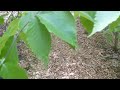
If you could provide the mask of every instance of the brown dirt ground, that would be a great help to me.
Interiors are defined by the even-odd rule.
[[[45,69],[41,61],[36,59],[35,57],[30,51],[24,44],[25,43],[19,43],[18,47],[20,60],[20,64],[23,68],[27,70],[29,78],[30,79],[116,79],[120,78],[120,55],[117,53],[115,54],[106,42],[106,40],[102,35],[101,33],[97,33],[97,34],[90,38],[87,38],[87,36],[84,32],[84,30],[80,23],[78,21],[77,23],[78,37],[78,41],[80,48],[76,50],[76,51],[70,48],[69,45],[57,37],[53,35],[52,36],[52,49],[49,58],[50,61],[48,69]]]

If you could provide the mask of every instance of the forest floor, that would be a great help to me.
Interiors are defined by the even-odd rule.
[[[119,53],[114,53],[111,48],[106,42],[106,40],[102,35],[101,33],[98,33],[91,37],[92,38],[87,38],[87,36],[84,32],[84,30],[80,23],[78,22],[77,21],[78,38],[78,42],[80,47],[76,51],[71,48],[70,47],[69,45],[57,37],[53,35],[52,36],[52,48],[51,52],[49,56],[50,63],[49,64],[48,69],[45,69],[41,61],[36,59],[34,55],[31,52],[25,45],[24,43],[19,43],[18,46],[20,62],[20,65],[25,69],[26,69],[30,80],[31,79],[116,79],[120,78],[120,57]]]

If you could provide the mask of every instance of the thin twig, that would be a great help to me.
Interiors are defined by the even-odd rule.
[[[28,21],[25,25],[18,33],[16,36],[15,38],[14,36],[14,39],[8,51],[5,56],[5,60],[7,58],[13,46],[19,35],[28,24],[30,22]],[[38,11],[36,14],[38,14],[40,12]]]
[[[114,37],[115,35],[114,42],[114,47],[113,48],[116,53],[118,49],[118,41],[119,39],[118,38],[119,32],[114,32]]]
[[[14,39],[8,51],[5,56],[5,60],[7,58],[13,46],[19,35],[28,24],[29,23],[28,21],[25,25],[14,38]]]

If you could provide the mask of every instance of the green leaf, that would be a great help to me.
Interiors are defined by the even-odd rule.
[[[19,27],[21,29],[24,27],[24,30],[23,31],[25,34],[29,29],[31,29],[33,26],[32,26],[29,24],[30,23],[33,22],[37,12],[36,11],[29,11],[29,12],[25,12],[25,14],[20,18]],[[27,26],[25,26],[27,24]],[[29,23],[28,22],[29,22]],[[28,24],[27,23],[28,23]],[[25,26],[25,27],[24,27]]]
[[[120,15],[120,11],[97,11],[96,14],[95,18],[94,27],[91,34],[90,33],[89,37],[96,33],[96,32],[100,32],[101,31],[106,27],[113,22],[117,20]]]
[[[1,15],[0,18],[0,24],[4,24],[4,19]]]
[[[47,29],[40,21],[35,15],[36,15],[36,12],[29,12],[29,13],[25,15],[25,16],[21,18],[20,23],[20,25],[19,25],[21,28],[25,26],[24,25],[28,22],[29,22],[27,26],[24,30],[24,33],[26,37],[26,40],[24,41],[28,41],[25,43],[28,43],[29,46],[33,52],[37,57],[37,58],[42,59],[45,65],[49,64],[48,63],[48,56],[50,51],[51,45],[51,38],[50,34]]]
[[[109,31],[112,32],[118,27],[120,26],[120,16],[116,21],[112,22],[109,26]],[[119,29],[119,31],[120,31],[120,30]]]
[[[3,64],[5,60],[5,58],[1,58],[3,59],[0,59],[0,69],[2,64],[3,66]]]
[[[2,52],[0,56],[0,58],[3,58],[1,59],[0,60],[0,76],[1,76],[6,79],[17,79],[24,78],[22,79],[27,78],[27,74],[24,69],[20,68],[20,66],[18,64],[18,55],[16,42],[14,43],[11,49],[10,49],[12,42],[13,44],[14,37],[13,36],[9,38],[6,43],[4,48],[3,48]],[[6,54],[8,53],[8,55]],[[7,58],[6,56],[7,55]]]
[[[19,23],[19,19],[16,19],[12,21],[9,25],[7,29],[7,32],[6,33],[10,35],[8,36],[12,36],[16,34],[19,29],[18,25]]]
[[[83,17],[80,17],[80,21],[83,26],[88,33],[90,34],[92,31],[94,24],[93,22]]]
[[[28,46],[27,41],[26,34],[23,32],[21,32],[18,38],[19,40],[23,40]]]
[[[63,40],[70,44],[74,47],[77,47],[77,34],[75,22],[74,18],[70,12],[66,11],[50,11],[47,13],[41,13],[38,15],[37,16],[40,20],[46,27],[49,31],[50,32],[54,33],[54,34]]]
[[[78,18],[80,14],[79,11],[74,11],[74,17],[76,20],[77,16]]]
[[[1,55],[1,50],[4,48],[5,44],[7,41],[9,37],[7,37],[3,35],[3,37],[0,37],[0,53]]]
[[[2,49],[2,52],[0,56],[0,58],[2,58],[5,57],[5,62],[12,62],[13,64],[18,64],[18,52],[17,52],[17,43],[16,42],[13,44],[12,48],[10,49],[11,45],[12,45],[14,38],[13,36],[8,39],[5,45],[5,47]],[[7,57],[5,57],[7,53],[8,53],[8,56]],[[10,49],[10,50],[9,49]],[[9,53],[8,52],[9,52]]]
[[[96,12],[97,11],[80,11],[80,17],[83,17],[91,21],[92,22],[96,21],[94,20]]]
[[[9,62],[5,63],[1,66],[0,72],[0,76],[4,78],[5,79],[27,79],[27,75],[25,70],[20,67],[18,66],[20,65],[16,65],[11,62],[12,63],[7,63]]]
[[[0,37],[0,53],[1,55],[1,51],[5,45],[5,44],[9,38],[10,37],[16,34],[19,29],[18,27],[19,19],[16,19],[10,23],[6,31],[3,35],[4,36]]]

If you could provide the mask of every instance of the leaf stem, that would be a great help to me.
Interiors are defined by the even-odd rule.
[[[119,32],[114,32],[114,38],[115,36],[114,41],[114,47],[113,48],[116,53],[118,50],[118,44],[119,38],[118,40]]]
[[[5,60],[7,58],[13,46],[19,35],[28,24],[29,23],[28,21],[25,25],[18,33],[14,38],[14,39],[8,51],[5,56]]]

